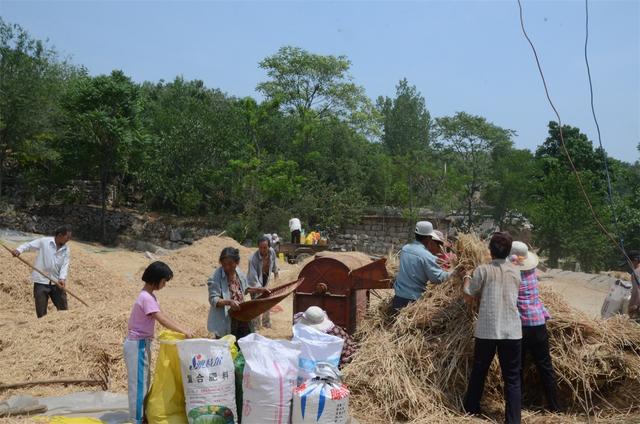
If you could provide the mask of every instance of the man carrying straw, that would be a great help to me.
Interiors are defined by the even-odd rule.
[[[504,384],[505,410],[505,423],[510,424],[519,424],[521,420],[521,364],[522,332],[520,316],[517,305],[520,282],[520,272],[507,260],[512,246],[512,237],[506,232],[499,232],[492,236],[489,246],[492,262],[476,268],[472,276],[465,275],[463,289],[465,300],[470,301],[480,298],[480,305],[474,334],[475,338],[473,365],[464,402],[464,410],[472,415],[480,414],[480,402],[484,389],[485,380],[494,356],[497,351]]]
[[[434,229],[432,223],[428,221],[421,221],[416,224],[415,231],[415,241],[407,244],[401,249],[399,270],[394,285],[395,295],[392,302],[393,313],[398,313],[402,308],[415,301],[423,294],[429,281],[435,284],[439,284],[451,278],[451,273],[443,270],[439,264],[436,255],[442,253],[443,240]]]

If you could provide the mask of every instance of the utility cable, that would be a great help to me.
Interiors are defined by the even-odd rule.
[[[587,193],[581,178],[577,170],[565,143],[562,127],[562,121],[558,111],[550,96],[545,76],[541,66],[537,51],[526,30],[524,23],[523,10],[521,0],[517,0],[519,8],[520,23],[523,34],[530,46],[534,56],[540,76],[542,80],[547,100],[556,115],[558,122],[560,139],[563,151],[569,163],[571,169],[574,174],[580,190],[595,222],[604,235],[620,250],[630,268],[633,270],[633,266],[625,250],[603,224],[600,220]]]

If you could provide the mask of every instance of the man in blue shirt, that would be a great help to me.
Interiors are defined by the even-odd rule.
[[[418,299],[424,292],[429,281],[435,284],[441,283],[449,279],[451,274],[443,270],[438,264],[436,255],[442,252],[442,247],[444,242],[434,230],[432,224],[427,221],[421,221],[416,224],[415,233],[415,241],[407,244],[401,249],[399,269],[394,286],[395,294],[392,303],[392,307],[395,313],[410,303]]]

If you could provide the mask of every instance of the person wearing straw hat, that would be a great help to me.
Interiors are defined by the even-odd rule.
[[[539,263],[539,258],[535,253],[531,252],[526,244],[520,241],[513,241],[509,259],[520,272],[520,283],[517,303],[522,325],[522,366],[523,370],[527,353],[531,354],[541,379],[550,411],[557,412],[561,410],[557,397],[557,388],[556,377],[551,358],[549,344],[549,338],[545,322],[551,317],[540,299],[539,294],[537,273],[536,269]]]
[[[409,304],[417,300],[424,292],[428,282],[435,284],[441,283],[451,278],[451,273],[444,271],[438,262],[437,254],[441,253],[444,240],[434,229],[432,223],[428,221],[421,221],[416,224],[414,241],[403,246],[400,253],[400,263],[394,286],[395,295],[392,302],[392,309],[396,313]]]
[[[340,368],[350,362],[356,351],[356,345],[351,336],[343,329],[339,326],[334,324],[329,318],[326,312],[318,306],[311,306],[304,312],[299,312],[294,315],[294,323],[306,325],[326,334],[336,336],[344,340],[343,348],[341,353],[340,362]]]

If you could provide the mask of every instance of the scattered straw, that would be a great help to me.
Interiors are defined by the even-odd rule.
[[[465,392],[472,363],[474,314],[462,300],[460,294],[460,276],[464,272],[458,272],[452,282],[430,286],[422,298],[404,309],[394,321],[389,318],[390,295],[375,308],[359,330],[360,349],[353,361],[345,370],[346,381],[353,393],[353,405],[366,416],[366,422],[387,422],[406,421],[414,423],[471,422],[477,420],[462,415],[462,398]],[[594,320],[572,309],[549,289],[541,289],[541,296],[553,318],[548,324],[552,357],[559,381],[559,396],[569,408],[569,415],[537,414],[524,412],[525,422],[537,423],[584,422],[586,416],[615,416],[611,422],[624,422],[626,414],[633,412],[637,423],[640,404],[638,393],[640,374],[640,329],[625,317],[604,321]],[[456,268],[468,271],[489,260],[486,244],[473,235],[460,235],[456,247],[458,258]],[[490,370],[484,392],[483,407],[490,418],[501,421],[503,416],[501,378],[496,358]],[[541,390],[535,369],[529,365],[525,371],[525,400],[529,406],[542,405]]]

